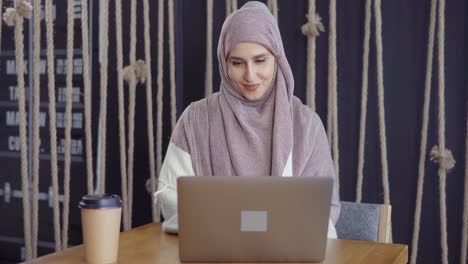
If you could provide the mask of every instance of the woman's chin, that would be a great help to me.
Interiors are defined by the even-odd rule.
[[[258,94],[259,93],[255,93],[249,92],[251,93],[245,93],[244,92],[243,97],[246,99],[250,101],[253,101],[261,99],[262,95]]]

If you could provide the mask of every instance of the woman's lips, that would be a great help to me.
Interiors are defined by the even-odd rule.
[[[260,84],[248,85],[244,84],[243,86],[246,90],[253,91],[257,89],[259,85]]]

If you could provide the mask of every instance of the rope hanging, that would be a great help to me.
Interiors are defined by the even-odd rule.
[[[237,11],[238,7],[238,1],[236,0],[231,0],[231,5],[232,3],[231,8],[231,12]]]
[[[444,93],[445,89],[444,72],[444,50],[443,46],[444,40],[444,5],[443,1],[439,1],[439,7],[437,11],[437,0],[431,0],[431,8],[429,32],[429,39],[427,55],[426,77],[425,82],[425,92],[423,110],[423,121],[421,133],[419,168],[416,206],[413,229],[412,248],[412,253],[410,263],[415,264],[417,260],[418,249],[421,208],[423,193],[425,163],[425,159],[427,148],[427,134],[429,114],[431,91],[432,65],[434,45],[434,38],[436,18],[436,12],[438,12],[438,17],[439,21],[438,28],[438,39],[439,87],[439,112],[438,116],[439,138],[439,145],[432,148],[430,153],[432,162],[440,163],[438,172],[439,176],[441,225],[441,234],[442,262],[447,263],[448,253],[446,227],[445,194],[445,181],[446,171],[454,167],[455,162],[449,150],[445,149],[445,140],[444,136],[445,132]]]
[[[26,115],[25,104],[26,99],[25,94],[24,67],[24,40],[23,29],[24,21],[23,17],[31,18],[32,14],[32,6],[28,2],[21,0],[16,0],[14,4],[14,8],[7,8],[3,18],[8,26],[14,26],[16,56],[18,91],[18,103],[20,122],[19,127],[21,147],[21,174],[23,198],[23,210],[24,216],[23,220],[26,255],[26,260],[32,259],[33,254],[32,250],[31,221],[30,216],[29,193],[28,168],[27,147]]]
[[[33,121],[33,171],[32,190],[33,188],[32,203],[33,207],[32,212],[32,219],[33,223],[32,228],[32,257],[36,259],[37,255],[38,229],[38,220],[39,208],[38,204],[39,184],[39,172],[40,162],[39,158],[40,140],[39,134],[40,130],[40,119],[38,116],[40,112],[40,46],[41,26],[40,22],[41,16],[41,0],[35,0],[33,8],[33,24],[34,22],[33,31],[33,62],[34,66],[33,75],[33,90],[34,88],[33,97],[34,116]],[[1,2],[0,4],[0,10],[1,8]],[[1,29],[0,34],[1,36]]]
[[[92,134],[91,127],[92,123],[91,116],[91,88],[89,54],[88,12],[88,0],[81,0],[81,17],[82,39],[83,73],[84,97],[85,126],[86,151],[87,169],[87,190],[88,194],[93,193],[94,186],[93,185],[93,171],[92,148]]]
[[[238,6],[237,1],[238,0],[226,0],[226,4],[225,2],[226,8],[226,17],[230,14],[238,9],[237,6]]]
[[[124,68],[123,75],[124,79],[128,82],[129,95],[128,118],[128,137],[127,170],[127,193],[128,197],[127,204],[127,228],[131,228],[132,224],[133,191],[133,174],[134,154],[135,114],[136,88],[136,73],[140,79],[141,77],[146,75],[140,74],[139,68],[136,63],[136,28],[137,4],[136,0],[132,0],[130,11],[131,16],[130,29],[130,48],[129,57],[130,67]]]
[[[461,264],[467,263],[468,240],[468,105],[466,113],[467,113],[466,129],[465,134],[466,132],[466,136],[465,143],[466,141],[465,154],[465,174],[464,197],[464,204],[462,232],[461,255]]]
[[[227,0],[225,1],[226,11],[226,17],[230,14],[232,13],[232,0]]]
[[[333,158],[336,176],[336,181],[337,187],[339,190],[339,168],[338,131],[337,98],[337,68],[336,45],[336,0],[331,0],[329,8],[330,18],[329,50],[328,59],[328,113],[327,117],[328,139],[332,145],[333,153]]]
[[[212,39],[213,31],[212,33],[213,19],[213,0],[207,0],[207,19],[206,52],[206,57],[205,84],[205,97],[207,97],[213,93],[213,89],[212,85],[213,75],[212,66],[213,68],[212,61]]]
[[[174,22],[174,0],[168,0],[168,10],[169,32],[169,48],[170,74],[171,108],[171,126],[172,130],[174,130],[176,123],[176,83],[175,76],[176,78],[175,65],[175,50],[174,37],[175,33]]]
[[[268,0],[267,3],[267,5],[269,9],[273,15],[276,19],[278,22],[278,5],[277,0]]]
[[[107,117],[107,102],[108,62],[108,48],[109,44],[108,39],[108,25],[109,19],[108,14],[109,8],[109,0],[102,0],[102,18],[101,22],[102,26],[102,38],[101,42],[102,54],[101,68],[100,97],[101,124],[100,147],[101,152],[100,157],[100,193],[105,194],[106,174],[106,139]]]
[[[143,0],[144,12],[144,35],[145,55],[145,59],[147,63],[146,68],[146,97],[147,113],[148,135],[149,166],[150,174],[150,181],[151,193],[156,192],[156,175],[155,162],[154,143],[153,120],[153,103],[152,99],[153,95],[152,89],[151,54],[150,20],[149,15],[150,9],[148,0]],[[160,217],[159,215],[159,211],[156,205],[153,200],[153,195],[152,198],[152,210],[153,222],[159,222]],[[170,9],[169,14],[174,13],[173,2],[174,1],[170,0],[168,8]],[[172,72],[172,65],[171,70]]]
[[[358,164],[357,180],[356,195],[356,202],[360,203],[362,199],[362,184],[363,180],[364,156],[365,146],[366,124],[367,109],[368,91],[368,79],[369,57],[370,30],[371,14],[371,0],[366,0],[365,15],[365,24],[364,47],[363,57],[362,84],[361,105],[360,126]]]
[[[431,149],[431,160],[436,161],[439,165],[438,173],[439,177],[440,206],[441,236],[442,260],[442,264],[448,264],[447,226],[446,205],[446,193],[445,189],[446,179],[446,173],[450,168],[454,166],[455,162],[449,150],[446,149],[445,138],[445,56],[445,49],[444,45],[445,39],[445,1],[439,0],[438,3],[438,60],[438,84],[439,88],[438,97],[438,146]]]
[[[157,136],[156,141],[157,145],[156,147],[157,151],[156,156],[157,156],[156,169],[159,174],[162,162],[162,132],[163,118],[162,114],[163,106],[163,63],[163,44],[164,22],[164,0],[158,0],[158,49],[157,72],[157,132]]]
[[[375,27],[375,39],[377,63],[377,79],[378,101],[379,132],[379,136],[381,155],[381,164],[384,199],[384,204],[390,204],[390,196],[388,174],[388,169],[385,120],[384,95],[383,68],[382,28],[381,4],[380,0],[375,0],[374,3]],[[366,118],[367,112],[368,84],[369,45],[370,35],[371,4],[370,0],[366,2],[365,30],[363,60],[363,77],[361,105],[359,148],[358,169],[357,174],[356,197],[356,202],[361,202],[362,198],[362,188],[364,161]]]
[[[120,162],[121,183],[122,203],[122,212],[123,228],[125,231],[129,229],[127,203],[128,199],[127,194],[127,184],[126,149],[125,126],[124,108],[123,73],[123,57],[122,24],[122,0],[116,0],[115,3],[116,42],[117,74],[118,107],[119,131]]]
[[[316,13],[316,4],[315,0],[309,0],[309,6],[308,13],[306,16],[308,22],[301,27],[302,33],[308,38],[307,55],[307,76],[306,101],[308,105],[314,112],[316,108],[315,103],[315,95],[316,91],[315,86],[315,81],[316,77],[315,70],[316,43],[316,37],[319,37],[320,31],[324,32],[325,30],[323,25],[321,21],[321,17]]]
[[[51,162],[51,170],[53,193],[53,206],[55,250],[60,251],[61,250],[60,225],[59,197],[57,155],[57,143],[56,120],[56,108],[55,85],[54,45],[53,15],[51,11],[53,6],[52,3],[53,0],[46,0],[46,17],[45,15],[46,23],[47,49],[47,57],[48,87],[49,109],[49,120],[50,140]]]
[[[374,0],[374,8],[376,23],[376,29],[375,34],[377,58],[377,67],[378,101],[379,129],[379,135],[381,147],[381,158],[382,172],[383,182],[384,200],[384,204],[390,204],[389,184],[388,173],[387,148],[386,143],[386,131],[385,120],[384,97],[383,67],[383,59],[382,36],[382,27],[381,4],[381,0]]]
[[[73,0],[68,0],[68,11],[67,26],[68,24],[67,33],[67,60],[66,95],[65,113],[66,117],[65,132],[65,159],[63,187],[63,210],[62,214],[63,218],[62,227],[62,249],[68,248],[68,227],[70,200],[70,177],[71,155],[71,139],[72,117],[72,104],[73,82],[73,53],[74,19],[73,12],[74,14]]]
[[[64,193],[63,210],[62,214],[63,218],[62,227],[62,249],[68,248],[68,237],[69,215],[70,189],[70,178],[71,156],[71,139],[72,117],[72,110],[73,68],[73,63],[74,19],[74,7],[73,0],[68,0],[67,17],[67,56],[66,89],[66,107],[65,111],[66,115],[65,136],[65,150],[64,157],[65,155],[64,172]]]
[[[434,38],[436,14],[436,8],[437,0],[432,0],[431,3],[430,19],[429,26],[427,51],[426,74],[424,93],[423,118],[421,129],[421,141],[419,149],[418,183],[416,195],[416,206],[414,214],[413,235],[411,246],[412,250],[411,254],[410,263],[415,264],[418,256],[419,231],[421,220],[421,209],[424,186],[424,180],[426,159],[427,147],[427,129],[429,125],[429,110],[431,93],[432,66],[434,47]]]

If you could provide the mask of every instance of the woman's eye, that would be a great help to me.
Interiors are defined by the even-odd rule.
[[[266,61],[266,59],[260,59],[256,60],[256,63],[260,63],[259,64],[267,62]]]
[[[242,64],[242,62],[238,61],[231,61],[231,62],[233,66],[237,66]]]

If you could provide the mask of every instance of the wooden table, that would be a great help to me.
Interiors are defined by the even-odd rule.
[[[180,263],[178,252],[178,237],[162,233],[160,224],[148,224],[122,233],[121,232],[119,250],[119,259],[118,263],[123,264],[133,263],[144,264],[148,263],[155,264],[165,264]],[[322,263],[327,264],[337,263],[341,264],[348,263],[370,263],[374,264],[383,263],[392,263],[399,264],[407,263],[408,259],[408,250],[407,245],[377,243],[373,242],[361,241],[328,239],[326,258]],[[28,263],[39,264],[45,263],[50,264],[66,263],[71,264],[84,263],[83,250],[83,246],[81,245],[63,251],[41,257]]]

